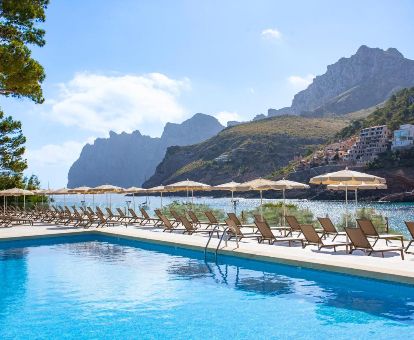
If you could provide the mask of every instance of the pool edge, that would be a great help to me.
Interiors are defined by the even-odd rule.
[[[232,250],[220,249],[217,254],[255,260],[271,263],[283,264],[293,266],[319,270],[368,278],[384,281],[414,285],[414,276],[408,276],[376,270],[371,270],[348,267],[318,262],[319,261],[306,261],[284,257],[272,256],[244,251],[240,249]],[[92,233],[101,234],[124,239],[135,240],[155,244],[165,245],[204,252],[204,246],[200,245],[186,243],[169,240],[164,240],[135,235],[128,235],[104,230],[89,231]],[[211,251],[216,249],[209,246],[210,253],[206,256],[212,256]]]

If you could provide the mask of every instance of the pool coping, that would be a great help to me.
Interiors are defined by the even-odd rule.
[[[226,249],[224,246],[219,249],[217,254],[261,261],[265,262],[274,263],[306,268],[356,276],[411,285],[414,285],[414,272],[402,272],[393,268],[373,267],[370,265],[362,264],[352,267],[347,267],[344,265],[335,264],[332,259],[326,259],[324,262],[319,259],[313,260],[300,255],[293,257],[291,255],[281,256],[283,254],[272,254],[268,252],[255,250],[251,251],[239,248],[237,249],[232,248]],[[188,239],[189,242],[176,241],[159,238],[140,236],[104,230],[100,230],[96,232],[114,237],[145,242],[149,243],[165,245],[204,252],[206,240],[204,238],[204,245],[193,239]],[[208,249],[207,260],[212,252],[217,248],[209,245]]]
[[[384,281],[414,285],[414,271],[404,270],[392,267],[384,267],[384,264],[381,265],[369,263],[348,262],[342,261],[334,256],[326,256],[326,258],[312,258],[301,253],[295,254],[283,253],[283,246],[277,251],[275,246],[260,245],[260,248],[251,246],[246,249],[246,244],[241,248],[235,248],[235,242],[229,242],[229,246],[222,245],[217,254],[254,260],[271,263],[281,264],[356,276]],[[191,236],[180,234],[156,232],[145,230],[138,230],[129,228],[112,230],[108,229],[81,230],[38,234],[22,235],[3,237],[0,236],[0,242],[14,241],[47,238],[56,238],[69,236],[92,235],[104,235],[112,237],[170,246],[178,248],[187,249],[204,252],[206,241],[206,237]],[[218,242],[214,240],[208,248],[207,259],[214,258],[214,253]]]

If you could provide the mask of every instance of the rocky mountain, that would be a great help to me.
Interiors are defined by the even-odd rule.
[[[161,184],[167,184],[177,181],[187,179],[197,180],[211,184],[217,184],[232,180],[241,181],[268,175],[287,164],[296,155],[304,154],[326,141],[348,124],[348,120],[338,118],[311,118],[285,115],[241,124],[225,129],[215,136],[201,143],[189,146],[179,146],[169,147],[163,160],[157,167],[154,175],[144,183],[145,188]]]
[[[355,54],[348,58],[341,58],[335,63],[327,67],[327,71],[322,75],[316,77],[306,90],[301,91],[294,96],[291,107],[283,108],[278,110],[270,109],[267,116],[275,116],[283,114],[290,114],[314,116],[319,116],[335,114],[340,115],[372,107],[383,102],[396,92],[404,88],[414,86],[414,60],[406,59],[395,47],[384,50],[377,48],[370,48],[364,45],[359,48]]]
[[[338,133],[337,139],[345,139],[357,134],[358,134],[361,129],[371,126],[380,125],[387,125],[392,130],[397,130],[401,124],[414,124],[414,87],[410,88],[404,89],[391,96],[389,100],[386,101],[382,107],[374,111],[367,116],[363,118],[353,120],[351,124]]]
[[[88,144],[84,146],[79,158],[71,167],[68,174],[68,188],[80,186],[95,186],[107,183],[124,187],[139,186],[154,173],[156,167],[164,157],[167,147],[175,145],[188,145],[198,143],[215,135],[224,128],[217,119],[208,115],[198,113],[181,124],[167,123],[160,138],[154,138],[143,135],[138,131],[129,134],[125,133],[118,134],[111,131],[109,138],[97,138],[92,145]]]

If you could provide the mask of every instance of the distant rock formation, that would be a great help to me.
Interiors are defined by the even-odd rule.
[[[71,167],[68,174],[68,188],[80,186],[96,186],[107,183],[124,187],[139,186],[154,173],[155,168],[162,160],[168,147],[189,145],[201,142],[215,135],[224,128],[217,119],[208,115],[198,113],[181,124],[167,123],[160,138],[154,138],[143,135],[138,131],[129,134],[124,132],[120,134],[110,132],[110,138],[98,138],[92,145],[88,144],[84,146],[79,158]]]
[[[335,63],[327,67],[327,71],[322,75],[316,77],[306,90],[301,91],[295,95],[291,106],[280,109],[269,109],[268,113],[269,117],[287,114],[305,115],[309,116],[340,115],[372,107],[383,102],[400,89],[414,86],[414,60],[406,59],[395,47],[384,50],[377,48],[370,48],[364,45],[359,48],[355,54],[348,58],[341,58]]]

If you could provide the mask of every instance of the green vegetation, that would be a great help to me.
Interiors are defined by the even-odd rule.
[[[37,27],[38,23],[45,21],[45,10],[48,4],[49,0],[0,0],[0,95],[9,96],[20,98],[25,97],[30,99],[39,104],[44,101],[41,85],[45,77],[43,67],[31,57],[31,52],[27,45],[33,45],[41,47],[45,44],[44,36],[45,31]],[[0,189],[5,189],[13,187],[24,187],[29,188],[38,186],[37,177],[23,178],[23,172],[27,167],[26,161],[23,157],[25,150],[24,146],[26,139],[22,133],[21,123],[9,116],[5,116],[0,107]]]
[[[282,225],[283,219],[283,205],[281,201],[277,203],[264,203],[261,210],[260,206],[251,211],[249,211],[244,214],[246,220],[253,221],[255,214],[260,215],[262,210],[264,218],[272,225]],[[316,224],[315,219],[313,213],[308,209],[300,209],[296,204],[287,203],[285,207],[286,211],[286,215],[293,215],[298,219],[299,223],[306,224]]]
[[[363,207],[365,208],[357,209],[355,214],[348,213],[348,227],[356,227],[356,219],[368,219],[372,221],[375,227],[379,233],[387,233],[387,219],[373,208],[369,208]],[[342,214],[340,222],[336,226],[337,230],[343,231],[346,224],[345,219],[346,213]],[[391,233],[397,234],[398,232],[389,227],[388,232]]]
[[[209,205],[205,204],[198,204],[200,203],[193,204],[190,202],[174,201],[169,204],[163,207],[162,212],[167,218],[171,219],[173,218],[169,210],[174,210],[180,215],[185,215],[186,217],[188,211],[193,211],[196,215],[201,221],[206,221],[207,219],[204,213],[206,211],[212,211],[217,218],[222,221],[225,219],[226,215],[224,211],[219,209],[212,209]]]
[[[201,143],[193,145],[169,148],[164,159],[157,168],[156,173],[145,185],[150,186],[176,181],[188,178],[213,184],[219,184],[231,180],[242,181],[248,178],[263,176],[268,176],[289,163],[293,156],[302,155],[319,146],[331,138],[349,122],[345,119],[321,118],[309,118],[298,116],[280,116],[242,124],[225,129],[215,136]]]
[[[392,130],[398,129],[401,124],[414,124],[414,88],[404,89],[394,95],[385,103],[383,107],[376,110],[365,118],[355,120],[348,126],[340,131],[336,136],[339,139],[343,139],[348,138],[358,133],[362,129],[366,127],[378,125],[387,125]]]
[[[31,56],[31,52],[27,45],[35,45],[40,47],[44,46],[45,42],[44,37],[45,31],[37,27],[37,23],[45,21],[45,10],[48,4],[49,0],[1,0],[0,6],[0,94],[17,97],[27,97],[38,103],[44,102],[41,86],[41,84],[45,77],[43,67],[35,60]]]
[[[388,151],[379,155],[379,157],[374,160],[367,165],[367,169],[379,169],[386,168],[386,169],[402,167],[412,167],[414,164],[414,148],[409,148],[411,149],[392,151]]]

